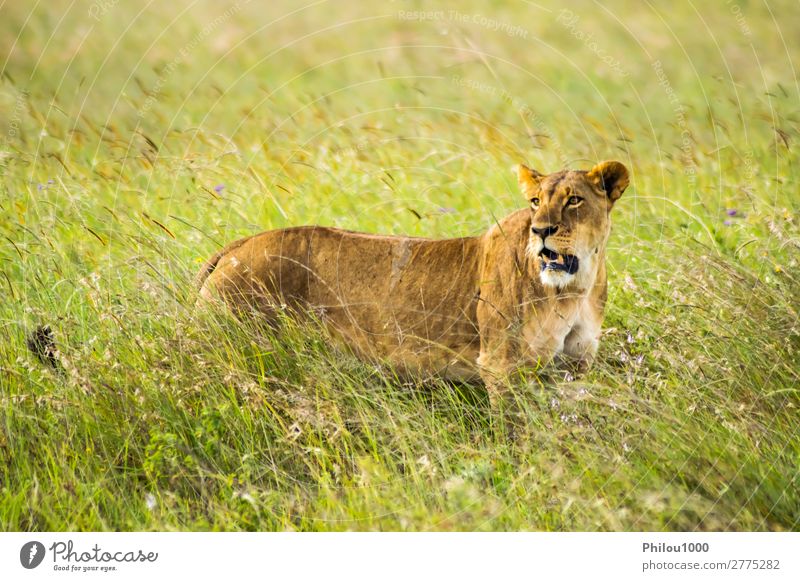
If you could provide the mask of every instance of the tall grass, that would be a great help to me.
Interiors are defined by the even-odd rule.
[[[589,4],[568,19],[558,5],[442,4],[443,15],[423,21],[405,13],[424,9],[411,1],[371,7],[352,3],[300,8],[292,3],[179,3],[155,8],[111,3],[101,15],[90,3],[52,2],[32,8],[20,2],[0,7],[0,54],[8,55],[0,85],[0,216],[0,504],[2,530],[797,530],[800,526],[798,254],[797,83],[797,22],[791,3],[771,2],[701,13],[690,4],[662,8],[621,1],[606,9]],[[521,385],[529,423],[513,444],[498,435],[481,386],[402,383],[390,371],[361,363],[318,331],[287,320],[280,335],[222,312],[196,312],[190,281],[200,262],[226,241],[272,227],[317,223],[375,232],[447,237],[475,234],[524,203],[508,166],[523,160],[544,172],[611,158],[632,168],[632,185],[617,205],[609,254],[609,304],[598,361],[586,377]],[[62,370],[42,366],[25,347],[26,333],[45,322],[55,331]],[[513,35],[481,25],[475,14],[523,28]],[[599,51],[620,62],[608,68]]]

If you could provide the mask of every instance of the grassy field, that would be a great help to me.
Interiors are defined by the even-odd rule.
[[[561,10],[561,3],[443,2],[424,8],[417,2],[211,2],[138,3],[99,1],[0,4],[0,326],[0,530],[800,530],[800,322],[798,316],[800,238],[799,89],[800,20],[795,2],[654,3],[614,2]],[[200,263],[226,241],[270,228],[315,223],[381,233],[444,237],[478,234],[524,203],[509,167],[524,160],[544,173],[566,167],[585,168],[602,159],[619,159],[632,169],[632,184],[615,208],[609,260],[609,304],[598,362],[585,378],[526,386],[529,424],[513,446],[497,435],[481,386],[403,385],[387,371],[360,363],[312,330],[292,326],[277,338],[222,313],[195,313],[191,280]],[[39,324],[50,324],[60,350],[61,374],[43,365],[26,349],[25,335]]]

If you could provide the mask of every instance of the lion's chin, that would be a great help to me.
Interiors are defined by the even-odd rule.
[[[547,268],[549,269],[543,269],[540,273],[540,279],[543,285],[547,287],[552,287],[560,289],[564,288],[576,280],[576,275],[562,270],[554,270]]]

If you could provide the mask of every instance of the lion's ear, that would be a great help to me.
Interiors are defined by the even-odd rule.
[[[520,164],[515,167],[519,185],[523,193],[527,196],[532,196],[538,189],[541,179],[546,177],[537,171],[530,168],[523,164]]]
[[[602,190],[604,191],[612,203],[619,199],[629,184],[629,174],[627,168],[621,163],[617,161],[605,161],[598,164],[587,173],[587,178]]]

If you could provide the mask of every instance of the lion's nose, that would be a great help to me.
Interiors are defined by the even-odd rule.
[[[555,234],[558,229],[557,225],[553,226],[547,226],[543,228],[532,227],[531,229],[533,233],[539,236],[544,239],[551,235]]]

